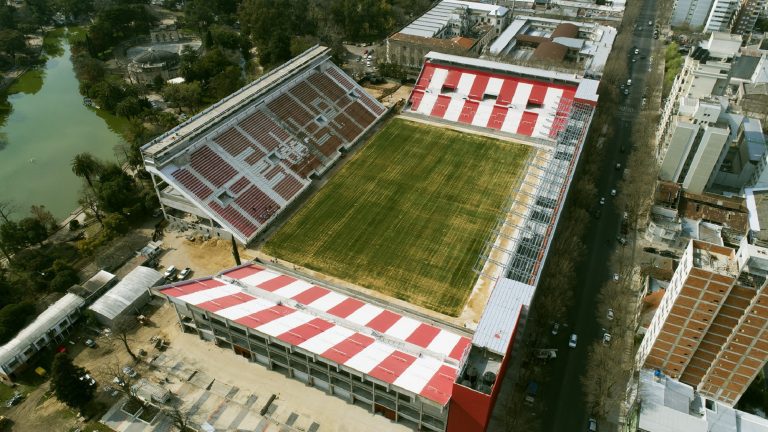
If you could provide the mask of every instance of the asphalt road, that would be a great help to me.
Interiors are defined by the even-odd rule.
[[[632,71],[631,75],[632,83],[629,96],[624,97],[622,109],[613,117],[618,139],[614,142],[605,142],[602,150],[605,156],[601,174],[597,181],[599,196],[606,199],[600,220],[593,219],[587,231],[587,257],[577,273],[578,283],[566,326],[562,325],[552,348],[558,348],[558,358],[549,364],[551,376],[547,387],[542,388],[540,403],[544,403],[546,416],[543,420],[544,431],[558,432],[587,430],[587,422],[590,415],[586,408],[580,380],[586,369],[588,346],[602,337],[602,330],[597,318],[607,311],[596,310],[597,297],[600,287],[617,271],[606,266],[613,248],[617,247],[616,238],[619,232],[622,211],[616,207],[609,191],[616,188],[625,167],[628,151],[620,151],[622,144],[628,150],[635,113],[640,111],[646,78],[650,65],[650,50],[654,42],[653,29],[648,26],[649,19],[655,22],[655,0],[645,0],[633,37],[633,43],[640,51],[635,63],[629,53],[619,53],[626,56]],[[575,349],[568,348],[568,339],[571,333],[578,334],[578,343]],[[605,419],[599,419],[599,431],[615,430],[616,425],[605,424]],[[617,171],[616,163],[622,164]],[[590,157],[586,153],[581,157]]]

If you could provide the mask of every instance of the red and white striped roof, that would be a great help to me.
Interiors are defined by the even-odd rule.
[[[185,282],[161,290],[171,301],[187,303],[335,362],[443,405],[449,401],[458,366],[468,350],[470,339],[420,321],[281,273],[254,265],[247,265],[226,271],[215,277]]]
[[[521,78],[509,75],[497,74],[433,63],[427,61],[415,86],[410,97],[410,111],[451,121],[489,128],[536,138],[555,138],[558,132],[564,128],[577,87]]]

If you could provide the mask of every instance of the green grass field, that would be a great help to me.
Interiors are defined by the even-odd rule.
[[[521,174],[531,149],[526,146],[395,119],[385,127],[338,172],[265,246],[265,251],[277,257],[309,268],[451,316],[458,316],[466,302],[476,279],[473,266],[505,199]]]

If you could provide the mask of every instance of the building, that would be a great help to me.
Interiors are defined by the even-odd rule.
[[[528,144],[536,150],[521,180],[520,193],[512,192],[509,212],[500,214],[498,224],[489,234],[475,270],[489,277],[491,293],[475,331],[457,327],[380,300],[273,268],[250,264],[221,272],[213,277],[181,282],[153,290],[173,303],[183,328],[262,365],[416,429],[457,432],[486,430],[510,358],[518,348],[515,342],[523,327],[597,103],[597,82],[573,75],[438,53],[429,53],[403,115],[422,122],[431,122],[470,133],[481,133]]]
[[[649,370],[640,370],[638,396],[633,410],[638,413],[637,432],[768,432],[768,420],[742,411],[736,410],[722,403],[706,398],[690,386]]]
[[[545,63],[550,66],[567,70],[572,70],[589,78],[600,79],[617,33],[615,28],[591,22],[566,21],[532,16],[517,16],[513,22],[508,26],[490,46],[487,53],[488,57],[512,63]]]
[[[722,246],[738,247],[749,229],[749,215],[744,198],[736,196],[729,197],[712,194],[696,194],[682,190],[681,184],[660,181],[657,186],[654,203],[651,209],[651,216],[645,235],[646,240],[654,244],[679,249],[685,248],[691,240],[698,240]]]
[[[131,313],[136,313],[149,300],[150,294],[149,289],[160,284],[165,280],[163,275],[155,270],[147,267],[138,266],[128,274],[119,282],[91,305],[87,308],[101,324],[111,328],[118,319]]]
[[[419,17],[401,30],[387,38],[384,58],[387,63],[398,65],[411,76],[416,76],[423,64],[423,58],[430,51],[439,51],[443,53],[478,57],[509,23],[511,12],[507,7],[485,3],[455,0],[443,0],[425,14]]]
[[[719,32],[730,32],[732,28],[737,24],[737,17],[741,8],[741,4],[739,0],[679,0],[674,3],[674,8],[671,20],[671,25],[677,27],[685,25],[695,31],[700,31],[704,33]]]
[[[768,299],[767,281],[768,263],[768,249],[749,244],[746,236],[738,249],[692,240],[685,251],[648,329],[636,355],[636,366],[656,370],[694,388],[704,397],[733,407],[768,360],[768,310],[763,306]]]
[[[180,62],[180,57],[178,53],[159,49],[154,49],[150,48],[134,57],[130,62],[127,67],[130,79],[134,82],[144,84],[152,83],[155,78],[159,76],[164,81],[177,76]]]
[[[99,270],[98,272],[85,282],[73,286],[67,291],[82,297],[87,305],[91,303],[102,295],[107,290],[117,283],[117,278],[115,275],[104,270]]]
[[[15,337],[0,348],[0,381],[10,385],[24,369],[37,352],[47,349],[51,344],[64,343],[70,328],[80,315],[80,311],[85,303],[84,299],[74,294],[68,293],[41,313],[33,322],[19,332]]]
[[[765,0],[743,0],[734,25],[731,32],[742,35],[751,34],[753,30],[758,18],[763,11],[766,5]]]
[[[241,243],[249,243],[304,191],[314,179],[326,171],[384,115],[386,109],[331,62],[329,48],[315,46],[215,104],[141,148],[146,169],[150,173],[165,216],[170,222],[184,228],[193,228],[208,236],[233,236]]]
[[[247,265],[221,272],[213,277],[180,283],[157,290],[174,305],[183,328],[249,359],[346,400],[392,419],[423,430],[444,431],[448,418],[448,406],[459,369],[469,354],[470,339],[463,330],[441,327],[386,304],[364,301],[307,281],[256,265]],[[475,375],[471,380],[475,391],[489,392],[495,380]]]

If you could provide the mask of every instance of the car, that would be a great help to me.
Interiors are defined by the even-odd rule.
[[[603,197],[601,197],[599,203],[601,204],[599,205],[604,205],[605,203],[605,198]]]
[[[651,20],[648,21],[648,26],[652,26],[653,25],[653,21]]]
[[[129,366],[125,366],[122,368],[122,372],[126,375],[132,378],[134,378],[137,376],[137,372],[134,369]]]
[[[614,319],[614,312],[612,308],[609,308],[607,312],[607,318],[610,322],[611,321]]]
[[[637,60],[637,58],[633,57],[632,59],[632,63],[635,63]]]
[[[112,381],[112,383],[122,387],[125,386],[125,382],[122,378],[118,377],[114,377]]]
[[[654,34],[653,38],[655,39],[659,39],[659,35],[658,34]]]
[[[178,280],[182,280],[186,279],[190,275],[192,271],[191,268],[187,267],[186,267],[178,273],[177,278]]]
[[[637,48],[634,49],[634,54],[637,55],[640,53],[639,49]]]
[[[627,240],[624,238],[619,236],[615,239],[617,239],[617,242],[623,246],[625,246],[627,244]]]
[[[91,374],[86,374],[80,377],[80,381],[83,381],[87,383],[90,387],[96,386],[96,381],[89,375]]]
[[[610,193],[611,196],[615,197],[617,194],[617,193],[616,189],[612,189]]]
[[[603,335],[602,339],[602,343],[605,345],[609,345],[611,341],[612,337],[609,333],[605,332]]]
[[[16,391],[13,395],[6,403],[6,407],[10,408],[16,405],[23,400],[24,396],[20,392]]]
[[[627,90],[626,87],[623,92],[624,95],[629,95],[630,92],[628,88]]]
[[[602,211],[599,208],[595,210],[594,209],[593,216],[596,219],[600,219],[602,215]]]
[[[168,267],[165,272],[164,275],[165,278],[168,279],[172,278],[177,272],[177,268],[173,265],[172,265]]]
[[[96,342],[91,339],[87,339],[84,343],[87,347],[92,348],[96,348],[97,345]]]
[[[631,86],[632,84],[632,79],[628,79],[626,84],[627,86]]]
[[[572,333],[569,339],[568,346],[571,348],[575,348],[577,344],[577,335],[574,333],[573,335]]]
[[[666,250],[664,250],[659,253],[659,254],[664,257],[671,258],[677,258],[677,257],[673,252]]]
[[[614,273],[612,277],[613,281],[618,282],[620,279],[620,277],[618,273]]]
[[[559,330],[559,323],[554,323],[554,324],[552,328],[552,332],[551,330],[552,335],[557,335]]]
[[[588,432],[597,432],[597,423],[595,419],[591,418],[588,421]]]
[[[616,171],[621,170],[621,164],[619,163],[617,163],[615,167],[615,169],[618,170]]]
[[[644,247],[643,249],[645,252],[654,254],[657,253],[657,249],[653,247]]]

